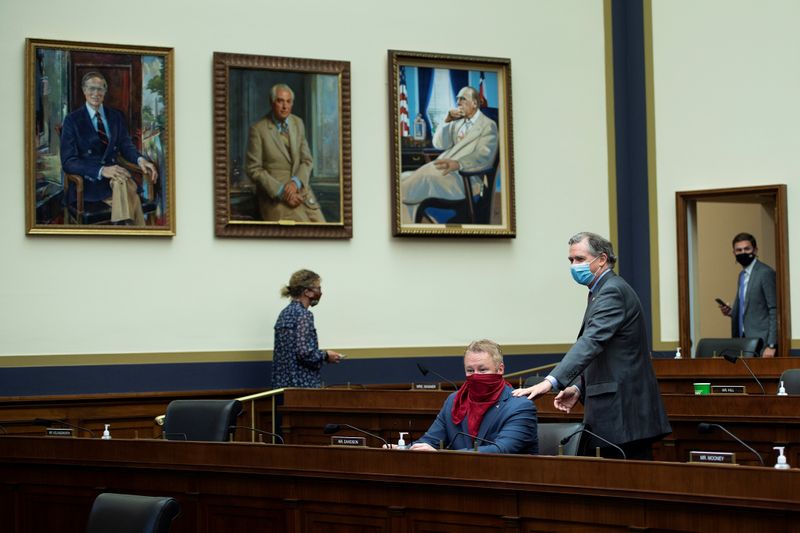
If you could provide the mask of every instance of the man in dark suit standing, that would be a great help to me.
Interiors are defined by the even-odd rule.
[[[576,282],[589,288],[589,299],[578,339],[559,364],[544,381],[531,387],[515,390],[513,394],[534,399],[552,390],[559,390],[553,404],[558,409],[568,413],[580,399],[584,404],[584,422],[593,432],[622,448],[628,459],[652,459],[652,443],[671,432],[649,355],[649,343],[641,304],[634,290],[612,270],[616,260],[611,243],[599,235],[582,231],[569,240],[569,258],[572,276]],[[619,452],[590,438],[590,449],[599,444],[603,456],[619,458]]]
[[[130,138],[125,117],[122,112],[103,105],[108,88],[106,79],[100,72],[92,71],[83,76],[81,86],[86,101],[84,105],[67,116],[63,123],[60,147],[62,168],[64,172],[82,176],[84,181],[84,200],[91,202],[107,202],[112,208],[111,221],[115,223],[131,223],[135,225],[145,225],[137,185],[130,173],[118,160],[120,156],[131,163],[138,165],[144,175],[149,177],[154,184],[157,179],[157,168],[138,152]]]
[[[732,306],[720,305],[721,313],[731,318],[732,337],[741,337],[760,338],[763,346],[762,357],[775,357],[777,345],[777,315],[776,274],[774,269],[764,263],[757,260],[757,245],[755,237],[748,233],[739,233],[732,240],[733,252],[737,262],[742,266],[737,286],[737,294]]]

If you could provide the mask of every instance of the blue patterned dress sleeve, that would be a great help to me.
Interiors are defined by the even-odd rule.
[[[326,356],[325,351],[319,349],[313,314],[298,301],[293,300],[281,312],[275,324],[275,334],[272,373],[272,388],[292,387],[313,388],[319,388],[322,384],[320,371]]]

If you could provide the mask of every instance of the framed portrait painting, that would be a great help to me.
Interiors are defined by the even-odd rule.
[[[225,53],[215,52],[214,57],[214,130],[215,232],[218,237],[327,238],[345,239],[352,237],[352,215],[350,127],[350,67],[349,62]]]
[[[514,173],[512,131],[511,65],[509,59],[464,56],[389,50],[389,66],[392,226],[394,236],[515,237]]]
[[[173,91],[173,52],[172,48],[26,39],[26,89],[25,100],[26,226],[28,234],[70,234],[169,236],[175,235]]]

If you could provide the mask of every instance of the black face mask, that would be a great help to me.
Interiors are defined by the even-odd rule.
[[[741,253],[735,255],[736,261],[745,268],[751,264],[755,258],[755,254],[751,253]]]

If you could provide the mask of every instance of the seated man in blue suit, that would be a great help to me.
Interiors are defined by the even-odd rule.
[[[86,101],[84,105],[71,113],[64,120],[61,136],[60,151],[62,169],[66,173],[82,176],[84,181],[84,200],[88,202],[104,202],[111,206],[111,223],[125,223],[140,226],[145,223],[138,191],[138,186],[128,170],[119,164],[119,156],[139,166],[145,176],[149,176],[153,184],[157,179],[156,166],[138,152],[129,135],[126,119],[122,112],[103,105],[108,88],[106,79],[100,72],[92,71],[83,76],[81,86]],[[74,196],[66,201],[74,201]]]
[[[536,409],[532,403],[510,395],[513,389],[503,378],[504,366],[501,348],[494,342],[486,339],[472,342],[467,348],[464,357],[466,381],[459,390],[450,395],[429,430],[411,446],[410,450],[433,451],[439,448],[440,441],[445,449],[462,450],[473,450],[476,440],[479,452],[496,453],[538,454],[537,420]]]

